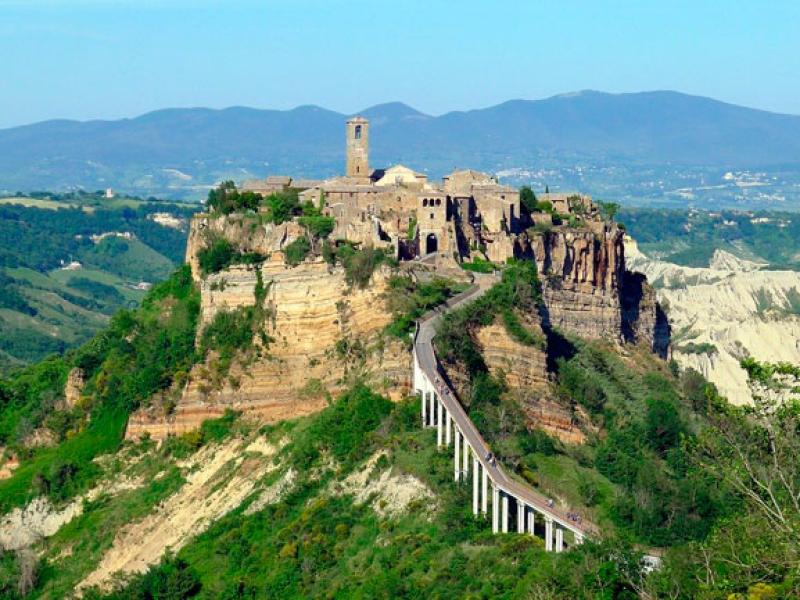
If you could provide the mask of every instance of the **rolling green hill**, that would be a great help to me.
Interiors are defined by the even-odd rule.
[[[767,264],[772,269],[800,270],[800,216],[797,212],[724,210],[717,211],[680,210],[623,207],[618,214],[618,219],[625,225],[628,232],[636,241],[642,251],[651,256],[681,265],[696,267],[707,267],[715,250],[719,249],[727,251],[741,258]]]
[[[0,370],[7,370],[83,343],[108,324],[110,317],[120,308],[137,306],[151,284],[165,279],[183,258],[188,219],[197,206],[143,200],[128,197],[107,199],[100,194],[40,194],[0,198]],[[183,220],[178,228],[157,223],[153,218],[156,213],[167,213]]]

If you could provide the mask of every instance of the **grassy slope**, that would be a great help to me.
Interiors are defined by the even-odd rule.
[[[99,470],[92,461],[94,457],[114,451],[120,446],[128,413],[153,393],[169,389],[175,379],[183,376],[194,361],[196,321],[199,310],[199,294],[193,285],[188,267],[182,267],[168,280],[155,287],[136,311],[118,313],[107,329],[80,348],[62,357],[54,357],[26,368],[7,381],[0,379],[0,444],[17,450],[23,461],[11,478],[0,481],[0,510],[4,511],[23,504],[33,496],[43,493],[58,501],[70,498],[89,488],[99,475]],[[58,399],[62,397],[67,372],[74,366],[80,366],[88,376],[83,399],[75,409],[56,410]],[[43,425],[50,426],[63,441],[59,446],[29,451],[21,444],[26,432]]]
[[[608,577],[601,581],[592,574],[608,561],[598,556],[604,552],[589,544],[576,553],[557,555],[544,552],[541,540],[524,535],[492,536],[489,520],[471,516],[471,486],[453,484],[450,452],[435,447],[435,432],[418,428],[419,402],[415,399],[392,406],[366,390],[355,390],[318,415],[264,429],[261,433],[273,441],[288,437],[290,442],[278,457],[278,470],[264,477],[259,487],[266,488],[290,468],[298,472],[294,485],[279,500],[254,513],[245,514],[251,499],[217,522],[178,552],[183,593],[168,594],[162,586],[157,597],[242,598],[361,598],[436,597],[514,598],[527,596],[533,588],[559,589],[561,598],[593,598],[621,587],[613,565],[607,564]],[[62,530],[48,545],[47,555],[54,562],[45,569],[38,597],[53,597],[70,586],[108,544],[109,533],[125,518],[140,514],[166,491],[163,487],[122,494],[96,506],[90,505],[80,521]],[[378,450],[386,453],[373,470],[374,477],[385,471],[418,478],[435,494],[431,499],[413,501],[402,514],[382,517],[375,509],[381,498],[357,505],[351,496],[331,495],[330,487],[364,465],[365,459]],[[116,598],[140,597],[147,583],[136,577],[112,596]],[[172,568],[161,566],[151,571],[163,584]],[[170,470],[169,460],[152,458],[157,468]],[[77,553],[66,559],[56,558],[68,547]],[[97,542],[86,529],[89,524],[97,534]]]
[[[18,254],[18,258],[4,267],[0,259],[0,275],[12,278],[3,285],[25,298],[29,308],[24,310],[14,306],[0,307],[0,351],[4,358],[0,362],[0,373],[6,372],[21,362],[32,362],[49,354],[80,345],[108,324],[109,316],[120,308],[136,306],[144,296],[144,292],[134,287],[142,281],[153,283],[165,279],[174,267],[174,254],[182,257],[182,251],[164,253],[165,243],[180,233],[164,230],[165,236],[154,238],[161,245],[161,251],[139,239],[129,240],[109,237],[98,244],[78,245],[74,252],[63,253],[62,260],[79,260],[83,265],[82,270],[66,270],[27,266],[26,261],[41,261],[26,250],[17,252],[12,238],[4,251],[10,256]],[[38,208],[40,214],[53,212],[58,208],[80,206],[87,213],[85,225],[71,215],[54,234],[71,240],[77,235],[103,231],[102,225],[91,225],[95,208],[122,210],[138,209],[140,213],[128,213],[128,221],[122,221],[114,228],[126,230],[133,225],[145,223],[146,218],[141,210],[171,210],[173,205],[148,205],[138,200],[125,198],[106,200],[89,197],[69,201],[31,198],[0,199],[0,204],[12,208],[22,206]],[[39,217],[34,209],[26,208],[21,217],[31,230],[30,235],[25,227],[16,227],[17,235],[28,236],[54,226],[53,221]],[[87,279],[98,284],[103,293],[99,296],[89,287],[74,284]],[[59,258],[57,247],[44,249],[42,254],[51,260]],[[151,222],[144,231],[151,237],[154,226]],[[26,241],[20,248],[28,248]]]

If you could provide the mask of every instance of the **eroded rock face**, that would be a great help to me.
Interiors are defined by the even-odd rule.
[[[622,339],[622,319],[619,295],[619,283],[624,272],[624,252],[621,232],[604,228],[598,235],[589,229],[575,230],[562,228],[536,237],[533,241],[533,250],[542,281],[544,306],[543,315],[546,327],[555,327],[577,335],[592,338],[610,337],[614,339]]]
[[[200,332],[220,310],[255,305],[259,273],[266,293],[262,305],[267,315],[261,327],[270,341],[265,348],[260,335],[255,336],[254,345],[258,352],[233,364],[225,377],[214,377],[214,356],[205,363],[194,367],[174,409],[168,415],[158,402],[131,415],[126,436],[139,437],[146,432],[158,439],[196,428],[203,420],[221,416],[228,407],[266,422],[298,417],[318,411],[327,406],[329,395],[335,395],[345,388],[351,375],[360,374],[378,390],[399,400],[410,388],[411,354],[401,341],[386,339],[382,332],[391,319],[383,298],[390,273],[388,269],[378,269],[365,289],[349,286],[342,267],[332,268],[320,259],[311,259],[292,269],[285,265],[280,249],[275,250],[273,234],[288,240],[293,233],[291,227],[271,229],[268,236],[256,228],[254,235],[259,241],[245,240],[246,250],[264,252],[270,247],[269,259],[259,266],[233,266],[223,271],[198,280],[201,290]],[[225,226],[223,218],[216,218],[213,226],[220,231],[238,231],[239,225]],[[211,226],[205,217],[196,220],[198,227]],[[203,238],[194,233],[198,250]]]
[[[627,239],[626,252],[633,266],[647,275],[668,313],[674,333],[672,356],[682,367],[695,369],[717,386],[726,399],[736,404],[752,403],[746,372],[740,366],[741,359],[749,355],[760,361],[800,363],[800,318],[794,304],[800,292],[800,273],[767,269],[765,265],[743,260],[721,250],[716,251],[708,267],[687,267],[648,257],[640,251],[633,240]]]
[[[69,409],[75,407],[81,395],[85,383],[83,370],[75,366],[69,373],[67,379],[64,390],[65,406]]]
[[[542,281],[543,299],[542,315],[545,328],[556,328],[582,337],[641,343],[665,356],[669,340],[669,329],[657,303],[654,293],[643,276],[626,271],[624,244],[624,233],[616,225],[592,221],[589,226],[578,229],[563,227],[535,236],[530,243]]]
[[[525,426],[530,430],[538,428],[567,443],[584,443],[586,436],[584,430],[589,422],[588,416],[577,413],[575,407],[565,405],[554,396],[547,367],[547,356],[544,348],[519,343],[510,336],[502,322],[498,321],[488,326],[482,327],[474,332],[474,338],[492,375],[502,374],[508,387],[508,391],[519,403],[525,416]],[[470,379],[462,365],[445,362],[443,365],[449,381],[462,401],[469,399],[471,391]],[[535,334],[539,333],[545,338],[538,315],[520,315],[526,328]]]
[[[502,372],[508,385],[513,388],[524,390],[539,390],[546,389],[548,384],[548,377],[545,352],[543,348],[522,344],[511,338],[506,329],[501,323],[495,323],[477,330],[476,335],[477,341],[481,348],[483,357],[491,373],[495,375]],[[536,323],[525,323],[526,328],[539,333],[544,341],[544,335],[537,321]]]
[[[539,396],[533,397],[529,396],[522,401],[522,407],[529,427],[535,427],[543,430],[550,435],[566,443],[575,444],[583,444],[586,440],[586,434],[583,429],[587,427],[591,422],[587,415],[572,407],[568,407],[548,396]]]

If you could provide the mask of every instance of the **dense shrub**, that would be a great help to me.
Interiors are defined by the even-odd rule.
[[[256,252],[242,253],[236,250],[232,243],[226,239],[221,237],[214,237],[209,245],[199,251],[197,255],[200,268],[203,275],[219,272],[234,264],[256,264],[267,260],[265,256]]]
[[[297,190],[286,190],[288,191],[277,192],[270,195],[266,198],[265,203],[268,209],[267,213],[267,217],[270,222],[277,224],[281,224],[292,219],[296,215],[302,214],[302,210],[299,203]]]
[[[217,188],[210,190],[207,199],[207,204],[210,208],[223,214],[228,214],[239,211],[250,210],[257,210],[262,200],[262,196],[256,193],[247,191],[242,192],[238,191],[233,181],[224,181]]]
[[[535,346],[544,349],[545,344],[545,340],[543,336],[535,334],[525,327],[520,320],[519,316],[511,309],[505,308],[502,312],[503,322],[507,331],[516,341],[529,346]]]
[[[298,219],[298,221],[301,226],[305,227],[311,236],[316,239],[328,237],[332,232],[335,226],[335,221],[333,217],[319,216],[303,216]]]
[[[284,247],[284,258],[287,265],[296,266],[303,262],[311,250],[311,245],[307,238],[303,237],[299,237],[288,244]]]
[[[236,255],[237,254],[232,244],[225,238],[219,237],[213,240],[210,245],[200,250],[197,255],[200,268],[203,274],[216,273],[228,267],[233,262]]]
[[[245,351],[252,347],[255,334],[261,334],[261,340],[267,346],[271,340],[261,328],[266,314],[262,306],[241,306],[231,310],[221,310],[215,314],[213,321],[204,328],[200,341],[200,351],[203,357],[207,357],[210,351],[217,351],[216,374],[220,376],[227,375],[234,358],[240,352]]]
[[[105,595],[95,589],[82,596],[88,600],[160,600],[182,600],[196,597],[202,589],[202,585],[195,569],[191,567],[182,559],[167,554],[159,564],[150,568],[147,572],[133,575],[125,583],[110,593]]]
[[[364,458],[371,443],[370,434],[391,411],[393,406],[390,400],[373,392],[363,385],[358,385],[337,398],[333,404],[320,414],[309,429],[293,441],[291,451],[293,463],[299,466],[310,464],[322,451],[328,451],[338,463],[351,464]]]
[[[465,284],[457,284],[449,280],[438,277],[426,282],[415,282],[410,277],[400,276],[392,276],[389,281],[389,288],[385,296],[388,310],[393,314],[393,320],[387,327],[387,333],[405,340],[409,333],[413,332],[416,320],[429,310],[444,303],[448,298],[466,289]]]
[[[474,256],[471,262],[464,262],[460,263],[461,268],[468,271],[482,273],[492,273],[498,268],[491,262],[483,259],[477,256]]]
[[[350,243],[345,242],[338,245],[324,245],[323,250],[323,256],[330,265],[341,264],[345,269],[346,282],[351,286],[355,285],[362,289],[367,286],[375,270],[383,263],[392,262],[385,250],[369,247],[357,249]]]
[[[534,212],[537,207],[537,200],[535,194],[530,186],[522,186],[520,189],[520,202],[523,208],[529,213]]]

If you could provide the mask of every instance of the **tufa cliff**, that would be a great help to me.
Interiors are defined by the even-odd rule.
[[[641,343],[660,355],[665,357],[669,340],[669,331],[666,319],[658,306],[653,289],[648,285],[645,276],[626,270],[624,247],[624,232],[614,223],[608,223],[597,220],[579,228],[563,226],[531,236],[530,248],[541,276],[543,296],[542,317],[545,329],[555,328],[582,337],[593,339],[603,338],[630,343]]]
[[[139,437],[146,433],[157,439],[196,428],[204,419],[220,416],[227,409],[242,411],[268,423],[318,411],[354,377],[362,377],[384,393],[396,398],[408,391],[411,358],[403,342],[381,335],[392,316],[385,310],[383,297],[390,272],[387,267],[377,269],[364,290],[347,283],[342,266],[332,267],[316,256],[292,268],[285,264],[283,252],[286,246],[305,232],[293,222],[278,225],[259,223],[255,216],[233,215],[218,217],[200,215],[193,219],[186,256],[201,292],[200,333],[220,312],[255,306],[259,301],[265,317],[254,337],[254,351],[237,355],[227,373],[220,373],[218,358],[211,352],[206,361],[194,367],[176,402],[155,402],[131,415],[126,436]],[[267,259],[256,265],[234,265],[203,277],[197,256],[212,240],[222,238],[229,241],[242,252],[257,252]],[[263,291],[261,299],[256,292],[260,280]]]
[[[254,309],[258,314],[249,348],[230,357],[208,351],[180,385],[131,415],[126,436],[162,438],[196,428],[203,420],[223,414],[228,409],[241,411],[268,423],[321,410],[332,396],[358,378],[396,399],[409,391],[410,353],[402,340],[384,334],[393,317],[384,300],[394,270],[385,265],[376,269],[364,287],[349,282],[345,268],[323,260],[320,240],[310,240],[311,252],[290,267],[286,251],[298,241],[309,240],[308,232],[296,219],[280,224],[269,223],[260,213],[198,214],[191,223],[186,258],[202,296],[197,341],[219,316]],[[626,270],[622,230],[614,223],[601,219],[594,209],[578,221],[563,222],[541,230],[534,227],[515,237],[514,254],[535,260],[542,285],[542,301],[536,311],[518,311],[527,329],[543,339],[542,347],[522,345],[511,338],[499,322],[472,333],[491,372],[503,372],[510,389],[518,394],[530,426],[537,425],[569,441],[583,441],[573,407],[560,407],[549,390],[556,351],[549,345],[562,334],[640,344],[664,356],[668,347],[669,327],[644,276]],[[204,273],[200,256],[223,240],[235,255],[214,272]],[[445,273],[445,264],[429,266],[435,272]],[[455,268],[455,275],[466,277],[467,273]]]

